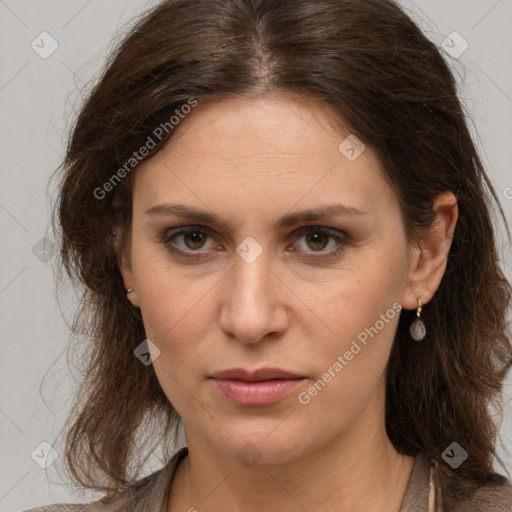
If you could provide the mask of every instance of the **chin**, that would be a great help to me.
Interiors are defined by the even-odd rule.
[[[272,428],[268,428],[268,422],[262,423],[261,428],[255,428],[253,419],[252,429],[231,429],[232,437],[225,433],[221,438],[210,439],[209,444],[216,450],[231,458],[240,460],[246,467],[251,467],[256,464],[281,464],[290,462],[302,457],[315,450],[316,445],[322,445],[321,440],[304,439],[303,432],[307,429],[300,429],[295,426],[292,431],[288,430],[278,431],[280,427],[276,428],[275,423]]]

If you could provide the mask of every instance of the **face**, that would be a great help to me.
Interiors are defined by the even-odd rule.
[[[273,96],[257,99],[230,99],[195,108],[180,124],[173,139],[158,154],[137,167],[133,193],[133,224],[129,254],[121,266],[126,286],[135,288],[128,298],[141,310],[147,336],[160,352],[153,351],[154,369],[163,390],[184,421],[187,436],[195,436],[220,452],[233,456],[247,443],[254,445],[266,462],[292,460],[326,446],[351,432],[383,429],[385,368],[398,322],[400,305],[408,291],[410,254],[398,201],[383,175],[379,162],[368,147],[359,156],[339,144],[351,133],[333,129],[322,107]],[[210,378],[218,372],[235,368],[253,369],[275,367],[301,378],[259,384]],[[319,215],[301,215],[314,209]]]

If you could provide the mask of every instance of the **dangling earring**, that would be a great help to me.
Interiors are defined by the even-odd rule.
[[[420,318],[420,314],[422,310],[421,301],[422,300],[418,299],[419,306],[416,312],[417,318],[411,323],[410,328],[410,334],[412,338],[416,341],[420,341],[424,339],[426,335],[426,328],[423,322]]]

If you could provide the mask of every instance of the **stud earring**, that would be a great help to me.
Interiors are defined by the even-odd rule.
[[[132,292],[133,292],[133,288],[130,288],[126,290],[126,294],[128,294]]]
[[[419,298],[418,301],[419,305],[416,312],[417,318],[411,323],[410,328],[410,334],[412,338],[416,341],[420,341],[424,339],[426,335],[426,328],[423,322],[420,318],[420,314],[422,310],[421,301]]]

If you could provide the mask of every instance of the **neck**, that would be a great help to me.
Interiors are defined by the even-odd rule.
[[[353,423],[348,431],[317,448],[304,451],[302,455],[290,461],[274,464],[263,464],[259,462],[252,466],[247,466],[215,449],[201,436],[185,425],[189,455],[178,467],[172,486],[168,511],[213,512],[220,510],[225,512],[282,511],[294,511],[337,512],[341,511],[362,512],[399,512],[408,485],[415,457],[399,455],[385,434],[385,428],[375,429],[371,432],[360,425],[372,425],[367,418],[360,422]]]

